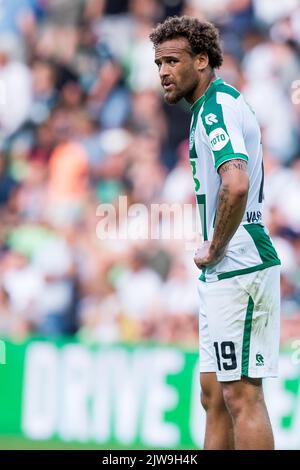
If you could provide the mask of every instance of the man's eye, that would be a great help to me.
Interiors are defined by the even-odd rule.
[[[178,62],[177,61],[172,59],[168,62],[172,65],[174,65]]]

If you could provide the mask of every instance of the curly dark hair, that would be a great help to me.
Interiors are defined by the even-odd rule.
[[[196,54],[203,53],[207,54],[209,61],[209,65],[213,68],[219,68],[222,64],[223,60],[223,56],[220,44],[219,33],[216,27],[211,23],[204,21],[200,21],[196,18],[185,16],[180,17],[176,16],[167,18],[163,23],[158,24],[149,36],[155,47],[168,40],[182,37],[186,38],[191,48],[192,53]]]

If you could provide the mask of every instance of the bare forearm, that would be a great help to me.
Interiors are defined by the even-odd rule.
[[[211,250],[214,251],[217,256],[222,254],[236,231],[243,217],[247,201],[248,192],[240,192],[235,190],[228,183],[222,183],[220,188],[219,195],[214,233],[213,239],[211,243]]]
[[[216,215],[216,219],[213,240],[204,242],[201,247],[197,249],[194,258],[195,264],[201,269],[212,264],[219,262],[225,255],[227,246],[237,229],[243,217],[247,201],[249,185],[249,180],[247,170],[247,164],[244,160],[236,159],[225,163],[219,167],[218,172],[221,178],[221,184],[220,188]]]

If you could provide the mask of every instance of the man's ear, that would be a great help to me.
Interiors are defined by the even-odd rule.
[[[198,71],[202,71],[209,65],[209,61],[208,57],[206,53],[200,53],[202,54],[198,54],[196,58],[196,67]]]

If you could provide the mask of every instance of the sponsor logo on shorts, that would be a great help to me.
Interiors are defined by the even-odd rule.
[[[261,353],[257,353],[256,356],[256,366],[264,366],[264,358],[262,354]]]
[[[218,151],[224,148],[228,142],[229,141],[229,137],[225,130],[221,128],[216,128],[218,129],[214,129],[209,135],[209,138],[211,145],[213,151]]]

